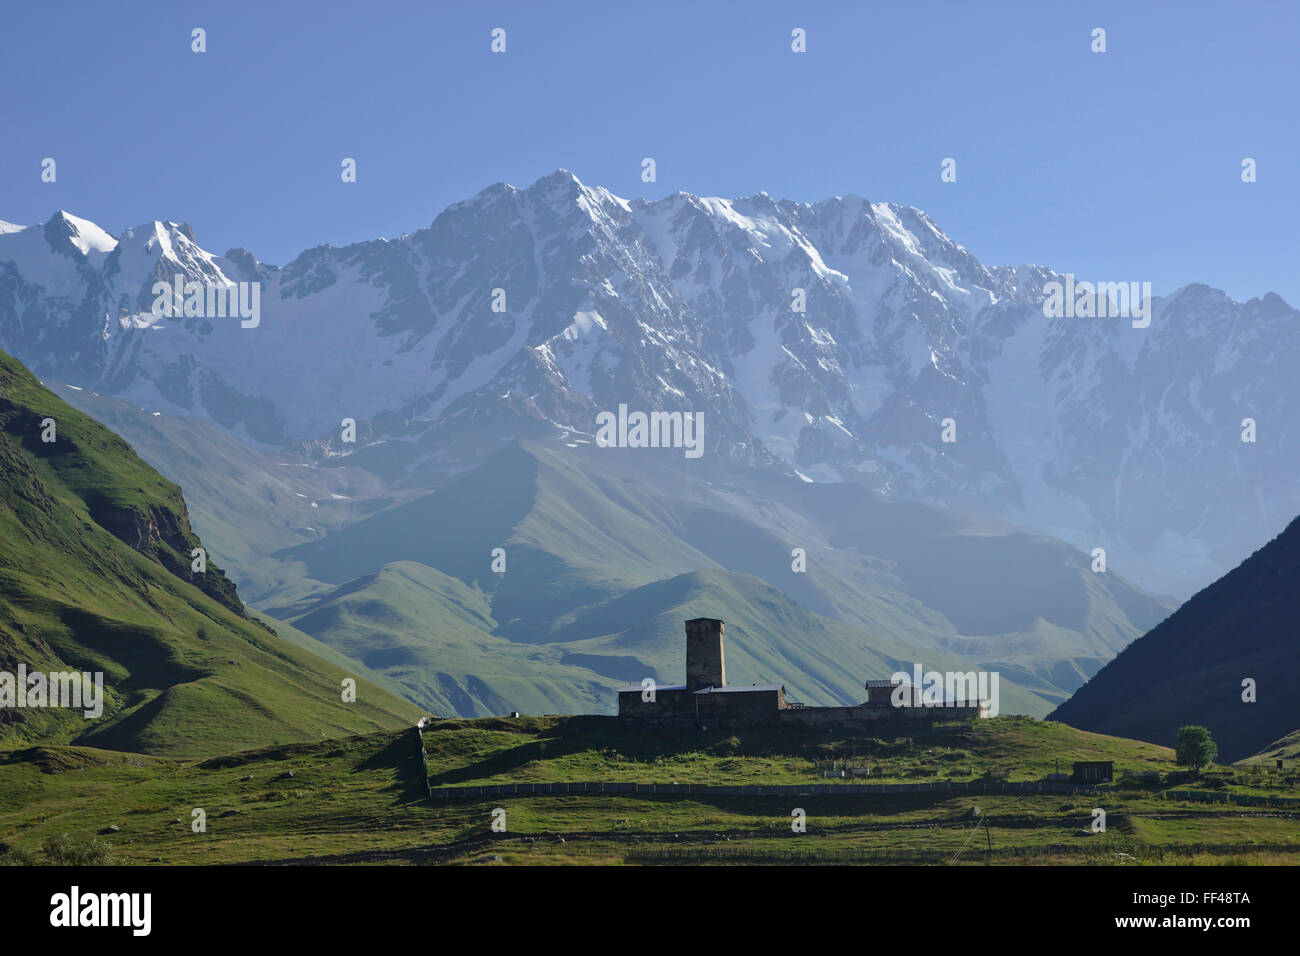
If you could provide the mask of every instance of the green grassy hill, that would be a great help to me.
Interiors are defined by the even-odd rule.
[[[498,635],[487,596],[458,580],[419,562],[403,561],[386,565],[338,588],[295,621],[295,626],[314,635],[316,639],[400,684],[407,696],[421,701],[436,714],[503,714],[517,709],[534,714],[608,710],[614,699],[614,683],[586,667],[567,663],[562,648],[513,642]]]
[[[15,360],[0,352],[0,669],[13,673],[21,661],[30,670],[104,672],[106,699],[103,717],[87,721],[80,712],[54,708],[5,708],[0,719],[0,748],[32,742],[75,742],[99,747],[153,753],[211,753],[260,743],[327,737],[401,725],[414,717],[411,705],[366,682],[360,668],[343,669],[276,637],[272,630],[247,615],[233,585],[210,557],[205,574],[191,572],[191,551],[202,544],[191,529],[182,491],[143,462],[124,441],[44,388]],[[361,678],[356,704],[343,704],[339,687],[344,677]],[[41,441],[47,418],[55,420],[55,442]]]
[[[640,732],[612,717],[576,717],[437,721],[424,734],[431,781],[451,785],[528,781],[679,782],[822,785],[829,766],[872,767],[872,781],[909,782],[988,777],[1010,781],[1007,793],[824,794],[789,797],[620,794],[581,794],[436,800],[429,797],[417,737],[412,729],[244,751],[202,760],[148,757],[77,747],[39,747],[0,755],[0,864],[59,862],[70,852],[92,852],[117,864],[316,863],[400,864],[911,863],[1183,864],[1295,863],[1300,857],[1294,811],[1195,802],[1173,791],[1125,785],[1078,795],[1024,793],[1015,786],[1076,759],[1111,759],[1123,775],[1174,770],[1172,753],[1164,748],[1026,718],[1001,718],[940,727],[904,740],[765,729],[674,734]],[[806,833],[791,831],[792,806],[806,811]],[[1107,830],[1092,833],[1093,807],[1106,808]],[[506,811],[505,833],[489,828],[497,807]],[[207,815],[203,833],[191,828],[196,807]]]

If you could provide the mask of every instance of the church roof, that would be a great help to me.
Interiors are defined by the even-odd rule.
[[[780,685],[738,685],[732,686],[716,687],[712,686],[699,689],[693,693],[700,694],[733,692],[731,693],[760,692],[770,692],[779,691],[784,688]]]

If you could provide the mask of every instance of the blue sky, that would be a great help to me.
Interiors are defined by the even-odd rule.
[[[620,195],[658,198],[679,190],[731,197],[759,192],[803,201],[847,193],[919,206],[986,264],[1039,263],[1092,280],[1152,282],[1157,295],[1198,280],[1245,299],[1273,290],[1300,306],[1300,137],[1296,121],[1298,4],[1275,2],[1004,3],[1000,2],[719,3],[660,0],[650,3],[225,2],[152,4],[124,0],[107,4],[43,2],[6,5],[5,54],[0,60],[0,219],[33,224],[62,207],[113,232],[157,218],[190,222],[205,249],[244,246],[264,261],[283,264],[305,248],[410,232],[427,225],[442,208],[500,180],[523,186],[561,166]],[[340,182],[341,158],[357,159],[358,182]],[[489,51],[492,28],[507,29],[507,53]],[[207,53],[190,52],[193,27],[207,29]],[[806,29],[808,53],[791,53],[790,31]],[[944,157],[957,159],[957,183],[939,181]],[[1242,158],[1257,160],[1258,182],[1241,183]],[[58,182],[41,183],[40,162],[55,157]],[[1094,27],[1107,30],[1107,53],[1089,51]],[[655,157],[658,182],[642,183],[640,162]]]

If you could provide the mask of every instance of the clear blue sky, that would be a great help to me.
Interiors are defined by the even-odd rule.
[[[62,207],[113,232],[156,218],[191,222],[202,245],[215,252],[242,245],[265,261],[283,264],[306,247],[414,232],[448,205],[500,180],[524,186],[560,166],[621,195],[658,198],[678,190],[731,197],[758,192],[805,201],[843,193],[918,205],[986,264],[1039,263],[1092,280],[1151,281],[1157,294],[1200,280],[1244,299],[1273,290],[1300,306],[1300,133],[1298,127],[1300,4],[1280,2],[1007,3],[1003,2],[646,2],[540,3],[334,2],[73,3],[7,2],[0,73],[0,219],[34,224]],[[1242,184],[1239,164],[1246,155],[1258,160],[1258,183]],[[340,182],[340,159],[358,159],[358,183]],[[50,155],[58,164],[55,184],[40,182],[40,161]],[[1108,53],[1090,53],[1092,28],[1106,28]],[[507,29],[507,53],[490,53],[490,30]],[[940,183],[942,158],[957,159],[957,183]],[[208,53],[191,53],[190,30],[207,30]],[[641,183],[640,160],[656,158],[658,182]],[[807,30],[808,53],[789,50],[793,27]]]

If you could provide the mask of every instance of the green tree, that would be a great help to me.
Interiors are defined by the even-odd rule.
[[[1192,767],[1198,773],[1200,768],[1213,762],[1218,752],[1217,747],[1208,729],[1198,725],[1188,725],[1179,729],[1176,744],[1176,761],[1179,765]]]

